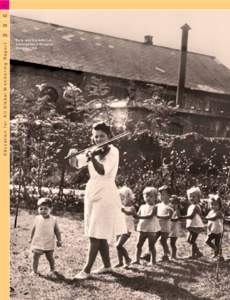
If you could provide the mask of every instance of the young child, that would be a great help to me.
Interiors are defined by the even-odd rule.
[[[129,238],[130,238],[131,234],[135,229],[134,220],[133,214],[135,213],[135,209],[133,205],[134,199],[134,195],[132,191],[129,187],[125,186],[123,186],[123,187],[119,189],[122,205],[122,211],[125,215],[125,220],[127,232],[117,237],[117,243],[116,245],[118,257],[118,263],[113,267],[117,268],[123,266],[123,258],[125,259],[125,263],[124,267],[128,267],[128,266],[131,262],[131,260],[126,249],[125,249],[124,245]]]
[[[172,195],[170,198],[170,204],[173,210],[173,212],[171,220],[171,229],[169,235],[171,250],[171,259],[177,259],[177,248],[176,246],[177,238],[180,236],[181,228],[180,224],[179,219],[181,215],[180,210],[180,200],[176,195]]]
[[[167,241],[170,232],[171,226],[171,219],[173,212],[172,208],[169,205],[169,197],[170,199],[169,193],[169,189],[167,185],[163,185],[163,186],[159,188],[160,198],[161,202],[157,204],[157,216],[159,220],[160,228],[160,229],[157,233],[156,238],[157,240],[160,236],[160,242],[163,248],[164,253],[162,258],[161,261],[169,261],[169,257],[168,256],[170,253]]]
[[[220,198],[216,195],[210,195],[211,201],[211,209],[207,216],[206,215],[205,219],[208,220],[207,230],[207,237],[206,244],[214,250],[214,253],[213,258],[215,258],[219,256],[221,257],[222,255],[221,250],[221,246],[220,244],[223,232],[223,218],[224,218],[221,210],[222,208],[221,202]]]
[[[139,236],[136,253],[136,258],[133,264],[140,264],[140,258],[143,246],[146,239],[148,239],[149,247],[149,251],[151,255],[151,260],[149,265],[154,265],[156,261],[156,251],[155,246],[156,238],[156,234],[160,229],[159,223],[156,214],[156,206],[155,206],[157,199],[157,189],[153,187],[146,187],[143,191],[143,196],[145,204],[141,205],[138,212],[135,216],[136,218],[140,219],[137,226],[137,231],[139,231]]]
[[[193,187],[187,190],[187,197],[191,204],[189,206],[187,211],[187,215],[180,218],[185,219],[186,219],[186,227],[188,231],[188,236],[187,241],[192,247],[192,254],[189,258],[195,259],[203,256],[202,252],[199,249],[196,243],[197,238],[200,232],[203,230],[204,226],[201,216],[201,209],[199,205],[199,203],[201,196],[201,192],[199,188],[197,187]]]
[[[32,274],[38,274],[38,267],[40,256],[44,253],[50,265],[50,276],[55,275],[55,263],[53,255],[55,246],[55,235],[57,239],[57,247],[61,247],[62,244],[60,231],[55,216],[50,215],[51,211],[51,200],[48,198],[40,198],[37,203],[39,215],[35,217],[33,227],[31,233],[31,237],[30,241],[31,245],[31,249],[33,254],[32,268],[33,270]]]

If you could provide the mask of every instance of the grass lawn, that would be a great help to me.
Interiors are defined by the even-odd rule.
[[[69,215],[57,217],[62,234],[63,247],[55,250],[56,267],[58,274],[57,278],[50,278],[45,275],[49,272],[48,264],[44,257],[41,257],[39,269],[43,276],[35,277],[30,275],[31,269],[31,259],[28,242],[30,237],[30,230],[34,217],[34,215],[22,210],[19,213],[17,229],[13,229],[13,224],[14,218],[12,215],[11,242],[11,278],[10,282],[11,288],[11,299],[24,300],[69,300],[98,299],[102,300],[113,299],[151,300],[160,299],[168,300],[177,299],[216,299],[221,300],[226,299],[230,299],[230,235],[229,228],[224,237],[223,246],[223,254],[225,258],[225,262],[221,263],[219,271],[219,281],[216,280],[216,262],[211,259],[211,251],[208,247],[204,245],[205,234],[200,234],[198,243],[205,256],[198,260],[191,260],[184,258],[190,255],[190,247],[185,241],[185,236],[179,239],[178,244],[178,260],[165,263],[157,262],[156,266],[152,268],[145,265],[131,267],[128,270],[120,269],[110,274],[93,276],[94,278],[83,281],[77,281],[72,279],[77,272],[83,267],[86,257],[88,242],[83,233],[83,222],[81,214],[73,216]],[[137,233],[134,233],[127,243],[127,248],[132,258],[135,252]],[[112,263],[118,263],[114,244],[110,246]],[[157,258],[161,258],[162,250],[159,241],[157,244]],[[99,256],[94,266],[96,268],[101,266],[101,260]]]

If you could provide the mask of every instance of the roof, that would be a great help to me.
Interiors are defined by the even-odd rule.
[[[154,45],[148,45],[144,43],[76,29],[19,17],[11,16],[11,59],[14,60],[78,71],[82,71],[107,76],[121,78],[131,80],[148,82],[173,86],[177,86],[180,57],[180,50]],[[186,87],[191,89],[215,93],[226,94],[230,94],[230,70],[225,66],[217,61],[215,57],[192,52],[188,52],[187,62]]]

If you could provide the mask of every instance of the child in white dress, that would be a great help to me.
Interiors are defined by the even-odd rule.
[[[31,245],[31,249],[33,254],[33,258],[32,267],[33,271],[32,274],[38,274],[38,268],[39,260],[41,255],[45,254],[50,266],[50,271],[49,275],[55,275],[55,262],[53,257],[55,245],[55,235],[57,240],[57,247],[61,247],[62,244],[60,231],[57,222],[56,218],[54,216],[50,215],[51,211],[51,200],[48,198],[40,198],[37,203],[39,215],[35,217],[34,223],[32,228],[30,241]]]
[[[163,250],[164,253],[162,258],[161,261],[169,261],[169,257],[168,256],[170,253],[169,248],[167,242],[171,228],[171,219],[173,212],[172,208],[169,205],[169,189],[167,185],[163,185],[163,186],[159,188],[161,202],[157,204],[157,216],[159,220],[160,228],[160,229],[157,233],[156,238],[157,240],[160,236],[160,242],[162,246]]]
[[[177,250],[176,243],[179,236],[180,238],[181,230],[181,225],[179,221],[180,215],[181,217],[179,206],[180,206],[180,202],[179,198],[175,195],[172,195],[170,198],[170,204],[173,210],[173,213],[171,219],[171,229],[169,235],[171,250],[171,259],[177,259]]]
[[[205,219],[208,220],[207,231],[207,237],[206,244],[214,250],[214,253],[213,258],[215,258],[222,255],[221,250],[221,246],[220,244],[223,232],[223,219],[224,219],[222,211],[221,213],[222,204],[221,206],[221,201],[219,197],[215,195],[211,195],[211,209]]]
[[[151,256],[151,260],[149,265],[154,265],[156,261],[156,251],[155,246],[156,238],[156,234],[160,229],[159,222],[156,215],[157,211],[156,205],[157,197],[157,189],[153,187],[146,187],[143,192],[143,196],[145,204],[141,205],[137,214],[134,216],[139,219],[137,227],[137,231],[139,231],[139,236],[137,246],[136,254],[136,258],[133,264],[140,264],[140,259],[143,245],[146,239],[148,239],[149,245],[149,251]]]
[[[122,205],[122,211],[124,214],[126,226],[126,232],[122,234],[117,236],[117,243],[116,245],[118,257],[118,263],[113,267],[117,268],[123,266],[123,261],[123,257],[125,260],[125,264],[124,266],[127,267],[131,262],[131,260],[126,249],[125,249],[124,245],[130,237],[132,232],[135,231],[135,227],[133,214],[135,213],[135,209],[133,205],[134,199],[134,195],[132,191],[129,187],[125,186],[123,186],[123,187],[119,189]]]
[[[189,258],[195,259],[203,256],[202,252],[199,249],[196,243],[199,233],[203,230],[204,226],[202,219],[202,215],[200,205],[199,207],[199,203],[201,196],[201,192],[199,188],[197,187],[193,187],[189,189],[188,188],[187,193],[188,199],[191,203],[188,208],[187,214],[186,216],[182,216],[181,219],[186,219],[186,227],[188,231],[188,236],[187,241],[192,247],[192,254]]]

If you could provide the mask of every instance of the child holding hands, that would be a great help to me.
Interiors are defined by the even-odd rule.
[[[163,185],[163,186],[159,188],[161,202],[157,204],[157,218],[159,219],[160,229],[157,233],[156,238],[157,240],[160,236],[160,242],[163,248],[164,253],[162,258],[161,261],[169,261],[169,257],[168,256],[170,253],[167,241],[171,228],[171,219],[173,212],[172,208],[169,205],[169,188],[167,185]]]
[[[181,228],[179,220],[181,215],[180,210],[180,202],[179,198],[175,195],[172,195],[170,198],[170,204],[173,210],[173,213],[171,219],[171,229],[169,235],[171,250],[171,259],[177,259],[177,249],[176,245],[177,239],[180,235],[181,231]]]
[[[125,260],[125,267],[127,267],[131,262],[131,260],[126,249],[125,249],[124,245],[130,237],[132,232],[135,230],[134,219],[133,214],[135,214],[135,209],[133,205],[134,199],[134,195],[132,191],[129,187],[125,186],[123,186],[123,187],[119,189],[122,205],[122,211],[125,215],[126,231],[127,232],[117,236],[117,243],[116,245],[118,257],[118,262],[119,263],[114,266],[115,268],[122,267],[123,265],[123,257]]]
[[[189,189],[188,188],[187,193],[188,199],[191,203],[188,208],[187,214],[186,216],[182,216],[181,219],[186,219],[186,227],[188,231],[188,236],[187,241],[192,247],[192,254],[189,258],[195,259],[203,256],[202,252],[199,249],[196,243],[197,238],[199,234],[203,229],[204,225],[202,221],[202,216],[201,209],[199,205],[199,203],[201,196],[201,192],[199,188],[197,187],[193,187]]]
[[[41,255],[45,254],[46,257],[49,263],[50,269],[49,276],[55,275],[55,262],[53,257],[55,245],[55,235],[57,239],[57,246],[60,247],[62,246],[61,238],[61,234],[58,226],[56,218],[50,214],[51,212],[51,200],[48,198],[40,198],[37,203],[38,209],[38,214],[35,218],[31,233],[31,237],[30,241],[31,245],[31,249],[33,254],[32,269],[33,269],[32,274],[38,274],[38,268],[39,260]]]
[[[205,219],[208,220],[207,230],[207,237],[206,244],[214,250],[214,253],[213,258],[217,258],[219,254],[221,258],[221,245],[220,245],[223,232],[223,221],[224,217],[222,212],[221,209],[222,207],[220,198],[216,195],[211,195],[211,209],[207,216],[206,215]]]
[[[148,239],[149,245],[149,251],[151,255],[151,260],[149,265],[154,265],[156,261],[156,251],[155,246],[156,238],[156,234],[160,229],[159,223],[156,215],[157,211],[156,207],[157,195],[157,189],[153,187],[146,187],[143,192],[143,196],[145,204],[141,205],[137,214],[133,215],[140,220],[139,221],[137,227],[137,231],[139,231],[139,236],[137,245],[136,256],[136,260],[132,264],[140,264],[140,258],[143,246],[146,239]]]

